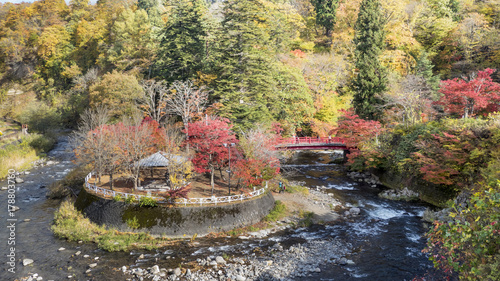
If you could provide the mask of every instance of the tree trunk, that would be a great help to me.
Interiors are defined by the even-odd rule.
[[[214,174],[215,172],[213,166],[211,169],[211,183],[212,191],[212,195],[214,195]]]
[[[219,169],[221,181],[225,181],[226,180],[223,176],[222,171],[222,167],[219,167]]]
[[[113,173],[111,173],[109,174],[110,178],[110,189],[113,190],[114,190],[113,187],[114,187],[113,184]]]

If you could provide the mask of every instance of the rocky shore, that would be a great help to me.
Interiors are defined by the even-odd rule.
[[[224,258],[220,256],[215,256],[199,259],[192,265],[194,269],[183,268],[179,267],[174,269],[161,268],[157,265],[147,268],[132,268],[124,266],[120,269],[131,277],[127,280],[152,280],[156,281],[165,280],[194,280],[201,281],[224,280],[250,281],[255,280],[294,280],[298,277],[312,277],[316,274],[322,272],[321,267],[331,265],[345,265],[355,263],[345,257],[351,252],[351,245],[336,238],[326,240],[316,241],[293,245],[286,250],[279,242],[264,252],[254,253],[246,258]]]

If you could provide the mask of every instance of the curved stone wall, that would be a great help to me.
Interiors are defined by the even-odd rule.
[[[152,208],[140,207],[134,204],[129,204],[124,202],[105,199],[92,194],[83,188],[79,195],[75,204],[76,208],[84,213],[91,221],[100,225],[104,224],[122,231],[148,232],[153,235],[164,235],[170,237],[177,237],[207,234],[211,232],[219,232],[250,225],[258,222],[269,213],[274,206],[274,199],[270,191],[259,198],[228,205],[193,207],[165,207],[161,206]]]

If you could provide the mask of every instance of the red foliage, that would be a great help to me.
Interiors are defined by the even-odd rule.
[[[300,58],[305,58],[307,56],[306,53],[299,49],[297,49],[290,52],[290,53],[294,55],[295,57]]]
[[[500,84],[492,81],[491,74],[496,70],[487,68],[483,71],[479,71],[475,79],[468,81],[456,78],[451,80],[445,80],[441,82],[441,87],[440,91],[443,95],[439,101],[436,104],[442,105],[447,113],[465,117],[465,118],[473,116],[477,113],[484,114],[491,112],[498,111],[500,108]]]
[[[421,149],[420,152],[413,153],[413,156],[421,166],[420,171],[423,175],[423,179],[435,184],[464,186],[468,181],[462,178],[466,174],[464,170],[468,165],[469,156],[474,147],[467,141],[474,136],[469,132],[465,131],[460,133],[454,134],[443,132],[442,135],[436,134],[432,134],[432,139],[423,141],[418,145]]]
[[[223,165],[228,159],[228,148],[223,146],[223,143],[229,144],[232,143],[239,143],[234,134],[231,130],[232,126],[228,119],[216,118],[212,119],[209,118],[189,124],[190,136],[187,141],[195,151],[195,155],[192,162],[197,173],[210,172],[212,173],[216,166]]]
[[[242,179],[244,185],[251,187],[261,185],[263,181],[273,178],[280,171],[279,162],[270,163],[260,159],[248,158],[250,159],[242,159],[237,162],[234,168],[234,172],[236,177]]]
[[[363,145],[363,143],[376,137],[382,132],[382,127],[380,122],[371,120],[366,120],[362,119],[351,110],[347,111],[343,111],[344,114],[341,119],[338,123],[338,127],[330,132],[330,134],[334,134],[338,137],[344,138],[347,146],[353,148],[361,148]]]
[[[190,192],[191,188],[189,185],[187,185],[178,189],[170,190],[166,192],[167,196],[165,197],[173,199],[182,198],[189,199],[188,194]]]

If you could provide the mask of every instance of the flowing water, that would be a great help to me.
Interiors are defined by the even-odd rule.
[[[45,199],[46,187],[52,182],[61,178],[73,168],[72,157],[67,141],[62,139],[49,155],[58,161],[58,164],[32,169],[30,174],[20,176],[26,181],[15,185],[16,204],[20,209],[15,212],[15,232],[6,227],[12,224],[8,212],[8,191],[0,191],[0,259],[1,263],[0,280],[14,280],[37,272],[45,280],[68,280],[69,275],[74,280],[125,280],[130,277],[116,270],[124,265],[143,268],[157,264],[161,267],[170,268],[178,267],[181,262],[192,261],[201,258],[226,254],[234,256],[244,256],[252,254],[256,248],[265,248],[280,242],[285,248],[295,244],[316,240],[337,238],[351,245],[353,249],[352,253],[346,257],[355,263],[346,266],[332,265],[322,267],[321,272],[296,280],[410,280],[415,277],[423,275],[433,267],[421,250],[425,247],[424,231],[421,219],[425,207],[420,204],[384,200],[377,196],[381,189],[358,183],[347,177],[342,167],[335,164],[330,164],[332,152],[298,152],[285,167],[295,170],[290,180],[305,181],[308,187],[327,186],[326,192],[331,193],[347,206],[355,206],[361,208],[361,214],[356,217],[330,225],[283,231],[262,239],[241,240],[236,238],[198,238],[195,243],[182,243],[178,246],[151,251],[139,251],[110,253],[100,250],[93,244],[79,244],[58,239],[50,232],[50,225],[55,211],[61,201]],[[7,270],[12,267],[8,263],[12,245],[8,245],[8,237],[15,236],[15,274]],[[89,273],[85,273],[89,264],[95,262],[99,264]],[[22,261],[27,258],[34,260],[33,265],[23,266]],[[7,181],[1,181],[0,186],[7,186]],[[78,250],[81,254],[75,255]],[[66,249],[59,251],[61,247]]]

